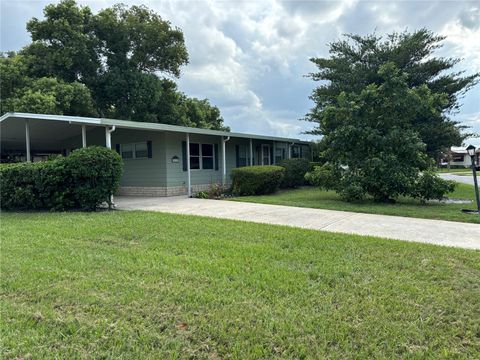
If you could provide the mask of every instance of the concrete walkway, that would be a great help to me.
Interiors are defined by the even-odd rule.
[[[158,211],[170,213],[196,215],[220,218],[290,226],[326,231],[375,236],[394,239],[473,249],[480,249],[480,225],[447,221],[422,219],[402,217],[317,209],[227,201],[196,199],[191,199],[184,197],[147,197],[117,196],[115,200],[118,210],[141,210]]]

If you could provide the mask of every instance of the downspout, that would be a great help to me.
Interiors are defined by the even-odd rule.
[[[292,157],[292,145],[293,147],[295,143],[293,141],[290,145],[289,143],[288,154],[288,158],[291,159]]]
[[[225,143],[230,140],[230,136],[227,136],[226,139],[222,136],[222,160],[223,164],[222,169],[223,174],[222,175],[222,184],[225,188],[226,182],[226,152]]]
[[[110,149],[111,149],[111,133],[115,131],[116,127],[114,126],[109,127],[111,128],[107,127],[105,128],[106,132],[106,147]]]

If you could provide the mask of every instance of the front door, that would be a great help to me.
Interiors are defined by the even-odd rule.
[[[262,145],[262,165],[270,165],[270,146],[268,145]]]

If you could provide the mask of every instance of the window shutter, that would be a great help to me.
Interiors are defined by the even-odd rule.
[[[236,157],[236,167],[239,167],[240,165],[240,161],[239,156],[240,158],[239,149],[239,145],[235,145]]]
[[[182,155],[183,171],[187,171],[187,156],[186,141],[182,141]]]
[[[214,150],[215,166],[215,170],[219,170],[218,153],[218,144],[214,144]]]
[[[148,158],[152,158],[152,141],[148,140],[147,143],[147,156]]]
[[[120,144],[116,144],[115,147],[117,153],[120,154]]]

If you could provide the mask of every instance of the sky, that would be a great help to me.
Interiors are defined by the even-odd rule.
[[[313,128],[315,124],[301,120],[313,105],[309,96],[317,84],[304,75],[316,71],[309,58],[328,56],[328,44],[339,39],[347,33],[383,35],[395,31],[412,31],[424,27],[447,37],[442,48],[437,51],[437,56],[456,57],[463,59],[453,70],[471,74],[480,71],[480,1],[362,1],[358,0],[326,1],[286,1],[274,0],[252,1],[127,1],[91,0],[77,2],[90,7],[94,12],[118,2],[128,4],[144,4],[183,30],[189,55],[189,64],[182,68],[181,78],[177,80],[180,90],[193,97],[207,98],[220,109],[225,122],[233,131],[310,139],[317,138],[303,133]],[[42,18],[44,5],[58,1],[28,0],[1,0],[1,51],[18,50],[30,42],[30,37],[25,28],[26,22],[33,17]],[[480,84],[476,86],[461,99],[462,108],[451,117],[470,127],[475,132],[480,133]],[[480,138],[466,141],[480,146]]]

